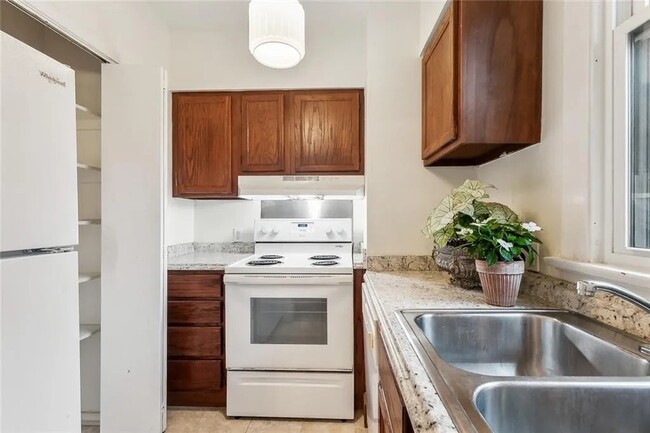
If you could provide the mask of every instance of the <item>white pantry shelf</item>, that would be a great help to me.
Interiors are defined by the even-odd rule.
[[[94,280],[98,279],[102,276],[98,273],[80,273],[78,277],[78,283],[80,284]]]
[[[88,108],[84,106],[77,104],[76,105],[76,110],[77,120],[100,120],[101,116],[100,114],[94,112]]]
[[[79,226],[92,225],[101,225],[101,220],[99,219],[82,219],[78,221]]]
[[[87,339],[100,331],[100,325],[94,324],[82,324],[79,328],[80,332],[79,339],[80,337],[80,341]]]

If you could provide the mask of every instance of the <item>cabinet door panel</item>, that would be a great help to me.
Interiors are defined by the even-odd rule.
[[[233,98],[230,94],[197,93],[193,94],[173,94],[173,173],[174,179],[173,190],[174,196],[203,198],[236,196],[236,177],[237,173],[235,147],[232,131]]]
[[[294,163],[294,172],[299,173],[317,173],[338,172],[363,173],[363,146],[362,129],[360,124],[362,100],[361,90],[343,90],[334,92],[318,91],[291,92],[292,137],[293,141]]]
[[[457,69],[455,53],[455,39],[454,7],[452,2],[447,9],[437,32],[434,36],[425,53],[423,60],[422,78],[423,82],[423,116],[422,159],[428,158],[436,151],[457,138],[458,111],[457,94]]]
[[[242,115],[242,173],[281,173],[287,171],[284,130],[284,93],[261,93],[259,94],[243,94],[241,103]]]

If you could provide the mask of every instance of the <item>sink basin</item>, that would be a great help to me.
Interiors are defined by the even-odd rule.
[[[499,313],[479,312],[473,313],[422,314],[415,318],[415,322],[442,360],[465,371],[492,376],[643,376],[650,376],[650,362],[580,328],[580,319],[570,313],[563,318],[561,312],[553,316],[536,313],[518,312],[514,313],[504,312]],[[594,325],[586,320],[582,325]],[[569,316],[572,323],[568,323]]]
[[[478,390],[475,396],[475,406],[494,433],[561,433],[611,433],[615,432],[636,433],[650,433],[650,383],[604,383],[500,383],[488,385]]]
[[[464,433],[614,433],[650,433],[650,358],[640,352],[640,346],[648,343],[583,316],[562,310],[479,309],[473,310],[403,310],[398,317],[416,353],[459,432]]]

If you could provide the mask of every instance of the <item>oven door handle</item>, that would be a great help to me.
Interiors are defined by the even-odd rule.
[[[266,274],[226,274],[223,281],[227,284],[256,285],[345,285],[350,285],[353,281],[353,275],[344,274],[338,275],[288,275]]]

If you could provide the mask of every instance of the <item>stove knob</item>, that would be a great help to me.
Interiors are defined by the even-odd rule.
[[[333,233],[333,229],[330,227],[328,228],[327,228],[325,232],[327,235],[331,235]]]
[[[263,225],[260,229],[260,233],[263,234],[263,235],[268,233],[268,231],[266,227],[264,226]]]
[[[279,228],[275,226],[272,228],[272,232],[275,236],[276,235],[279,233]]]
[[[344,228],[343,227],[339,227],[337,228],[337,232],[339,235],[343,235],[345,232]]]

